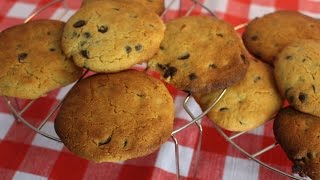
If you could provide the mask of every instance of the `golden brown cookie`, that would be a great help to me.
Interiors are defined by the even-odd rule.
[[[261,125],[271,118],[280,108],[282,104],[282,99],[277,90],[273,77],[272,68],[268,65],[251,57],[250,57],[248,70],[244,79],[234,86],[228,88],[225,94],[222,98],[212,109],[208,114],[208,117],[219,126],[227,130],[234,131],[247,131],[255,128]],[[193,94],[197,102],[199,103],[203,110],[207,109],[219,95],[221,91],[215,91],[205,94]]]
[[[301,41],[294,42],[285,47],[278,55],[276,60],[274,64],[275,69],[274,72],[277,84],[283,97],[285,97],[293,107],[303,112],[311,114],[320,117],[320,108],[319,110],[320,102],[320,58],[320,40],[299,40]]]
[[[186,91],[197,92],[207,92],[213,89],[221,89],[239,82],[244,76],[246,72],[247,66],[244,49],[240,38],[232,26],[225,22],[214,17],[196,16],[190,16],[173,20],[167,23],[167,27],[164,39],[161,44],[160,50],[148,63],[149,68],[160,72],[164,79],[178,88]]]
[[[281,146],[289,158],[294,164],[293,170],[301,175],[306,175],[315,180],[320,179],[320,118],[307,114],[300,112],[288,107],[280,111],[276,118],[274,122],[274,131],[275,137],[278,142]]]
[[[161,144],[168,140],[173,129],[174,111],[174,106],[172,97],[162,82],[141,72],[130,70],[112,74],[100,74],[92,76],[81,81],[69,92],[64,101],[55,122],[55,130],[62,141],[68,149],[83,158],[97,162],[111,162],[125,160],[143,156],[149,154],[158,149]]]
[[[0,95],[16,97],[20,98],[33,99],[46,95],[46,93],[52,90],[66,85],[78,79],[82,73],[82,69],[75,66],[72,60],[67,58],[62,52],[60,46],[60,40],[64,24],[63,22],[52,20],[36,20],[28,23],[19,25],[6,29],[0,33],[0,58],[1,62],[0,81]]]
[[[142,6],[137,6],[136,3],[130,1],[126,2],[110,1],[96,1],[85,6],[75,13],[68,21],[65,26],[62,41],[62,48],[65,54],[69,57],[73,57],[74,61],[78,66],[87,68],[93,71],[100,72],[115,72],[127,69],[136,64],[149,59],[159,50],[160,43],[163,38],[165,26],[158,15],[148,10]]]
[[[274,61],[275,57],[280,50],[289,43],[297,40],[304,39],[320,39],[320,25],[319,21],[298,12],[290,11],[278,11],[253,20],[249,23],[243,35],[244,44],[252,54],[268,63],[272,63]]]
[[[139,3],[144,6],[148,9],[158,14],[159,15],[161,15],[163,13],[164,9],[164,0],[131,0],[129,1],[134,1],[138,3]],[[82,5],[82,7],[92,2],[99,1],[97,0],[83,0],[81,7]],[[126,1],[124,0],[113,0],[116,1]]]

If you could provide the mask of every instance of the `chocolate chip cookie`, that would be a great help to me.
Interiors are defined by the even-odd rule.
[[[280,108],[283,102],[281,97],[277,90],[273,75],[272,68],[268,65],[249,56],[249,67],[244,79],[237,84],[228,88],[221,100],[217,103],[207,115],[215,123],[219,126],[227,130],[234,131],[247,131],[255,128],[261,125],[274,116]],[[219,95],[221,91],[215,91],[204,94],[195,93],[193,95],[203,110],[207,109]]]
[[[158,149],[161,144],[168,140],[173,129],[174,111],[173,99],[168,91],[162,82],[141,72],[130,70],[117,73],[105,74],[98,74],[85,79],[76,84],[67,95],[63,103],[59,113],[55,121],[55,130],[62,141],[68,149],[83,158],[97,162],[109,162],[120,161],[143,156],[149,154]]]
[[[29,99],[34,99],[46,95],[46,93],[52,90],[66,85],[78,79],[82,73],[82,69],[74,65],[73,61],[64,55],[60,47],[60,40],[64,26],[63,22],[52,20],[36,20],[28,23],[19,25],[6,29],[0,33],[0,58],[1,62],[0,81],[0,95]]]
[[[70,18],[66,24],[62,38],[62,48],[65,54],[69,57],[73,57],[74,62],[80,67],[84,67],[96,72],[115,72],[130,68],[131,66],[151,58],[159,49],[160,42],[163,39],[165,26],[158,15],[142,6],[136,6],[136,3],[130,1],[126,2],[118,1],[98,1],[90,3],[79,10]]]
[[[320,47],[320,40],[299,40],[301,41],[294,42],[285,47],[278,55],[276,60],[274,63],[275,70],[274,71],[276,81],[281,93],[289,102],[293,107],[300,111],[314,115],[320,117],[320,108],[319,110],[320,102],[320,72],[319,74],[320,66],[320,55],[319,51]]]
[[[304,39],[320,39],[320,25],[319,21],[298,12],[288,11],[278,11],[253,20],[249,23],[243,35],[243,38],[245,45],[252,54],[258,58],[263,60],[268,63],[272,63],[274,61],[275,57],[280,50],[289,43],[297,40]]]
[[[167,82],[171,83],[181,90],[196,92],[208,92],[213,89],[221,89],[232,85],[240,81],[246,73],[247,67],[244,48],[240,38],[232,26],[225,22],[214,17],[196,16],[184,17],[170,21],[166,24],[167,26],[164,39],[161,44],[160,50],[148,63],[149,69],[158,71]]]
[[[274,129],[275,138],[281,146],[287,155],[290,160],[294,163],[293,170],[295,173],[299,173],[302,177],[306,175],[315,180],[320,179],[320,118],[318,117],[303,113],[288,107],[280,111],[275,120],[273,129]]]
[[[163,13],[164,9],[164,0],[131,0],[129,1],[134,1],[138,3],[139,3],[144,6],[148,9],[158,14],[159,15],[161,15]],[[80,6],[84,6],[92,2],[99,1],[97,0],[83,0],[82,5]],[[113,0],[116,1],[126,1],[124,0]],[[107,0],[105,0],[103,0],[105,1]],[[111,0],[108,0],[109,1]]]

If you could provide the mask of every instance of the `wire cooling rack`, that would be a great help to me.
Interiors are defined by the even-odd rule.
[[[177,179],[180,179],[180,165],[179,142],[176,136],[178,133],[182,133],[185,129],[193,125],[197,126],[198,132],[199,134],[197,143],[195,165],[194,177],[196,177],[198,164],[201,155],[200,151],[202,140],[202,136],[203,128],[202,130],[201,120],[218,102],[223,96],[227,90],[225,88],[217,98],[212,100],[210,107],[198,115],[194,115],[188,105],[190,103],[191,95],[189,94],[185,97],[184,101],[183,106],[185,110],[192,119],[190,122],[175,130],[171,133],[171,137],[175,144],[176,175]],[[5,97],[4,98],[9,108],[12,113],[16,118],[17,122],[22,123],[37,133],[45,137],[58,142],[62,142],[59,138],[55,136],[42,131],[43,126],[47,123],[50,118],[57,112],[61,105],[64,98],[63,98],[54,105],[51,110],[38,126],[36,127],[29,123],[28,120],[23,117],[23,115],[32,105],[36,100],[32,100],[27,103],[24,107],[20,107],[19,103],[17,98]],[[294,179],[306,179],[300,177],[297,175],[293,175],[273,167],[262,161],[256,158],[264,153],[278,146],[277,141],[271,144],[254,153],[250,153],[245,150],[238,144],[234,140],[248,132],[243,132],[235,133],[229,136],[226,132],[216,125],[214,124],[215,129],[221,134],[227,142],[228,142],[235,148],[250,159],[258,163],[264,167],[282,175]],[[51,6],[57,3],[62,3],[64,10],[58,19],[62,19],[67,13],[69,9],[67,3],[64,2],[64,0],[54,0],[40,8],[33,13],[24,21],[25,23],[29,21],[40,13],[44,11]],[[192,2],[192,6],[189,8],[185,14],[179,13],[180,16],[189,16],[196,7],[199,6],[206,10],[209,15],[216,16],[210,9],[197,0],[189,0]],[[183,1],[181,0],[171,0],[161,17],[165,19],[167,11],[174,3],[178,2],[181,8]],[[69,88],[74,85],[86,76],[87,76],[89,71],[87,69],[76,83],[72,84]],[[245,27],[248,24],[244,23],[246,24],[241,24],[235,27],[235,30],[239,30]]]

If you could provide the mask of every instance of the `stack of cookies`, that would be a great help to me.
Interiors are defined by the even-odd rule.
[[[151,153],[167,140],[172,131],[173,123],[173,100],[161,83],[154,79],[142,73],[127,69],[138,63],[148,61],[148,70],[159,72],[163,80],[174,85],[178,89],[194,93],[207,93],[213,90],[223,89],[235,84],[244,78],[248,68],[247,52],[239,36],[232,26],[225,22],[216,18],[199,16],[178,18],[169,22],[164,25],[159,17],[155,12],[160,12],[162,8],[144,8],[145,1],[111,0],[105,1],[85,1],[81,9],[72,16],[66,24],[61,42],[63,51],[67,57],[72,58],[76,65],[98,73],[105,73],[92,76],[78,83],[67,96],[55,121],[55,130],[65,145],[73,152],[81,157],[97,162],[116,161],[139,157]],[[153,1],[153,3],[163,3],[163,1]]]
[[[65,98],[55,122],[55,129],[58,135],[67,148],[79,156],[96,162],[117,161],[125,160],[146,155],[154,151],[169,138],[173,129],[174,111],[173,99],[166,87],[161,81],[146,74],[135,70],[127,70],[132,66],[138,63],[149,60],[160,48],[160,44],[164,36],[165,27],[158,14],[161,14],[164,8],[163,0],[147,1],[130,1],[126,0],[118,1],[85,1],[82,8],[71,17],[66,23],[52,20],[36,20],[7,29],[0,33],[0,53],[3,64],[1,72],[0,85],[0,94],[19,98],[32,99],[37,99],[52,90],[69,84],[79,79],[82,74],[84,68],[98,73],[81,81],[74,86]]]
[[[310,17],[301,14],[297,12],[281,11],[266,15],[256,19],[249,23],[243,36],[244,43],[248,49],[253,55],[274,66],[274,75],[277,86],[281,94],[289,103],[289,107],[280,110],[275,119],[274,126],[274,130],[275,138],[284,150],[289,158],[294,164],[293,171],[303,176],[308,176],[314,179],[320,179],[320,111],[318,108],[320,104],[320,92],[319,94],[320,85],[319,81],[320,75],[320,25],[319,21]]]
[[[66,56],[72,59],[77,66],[85,68],[97,73],[77,83],[66,96],[55,122],[55,129],[58,135],[67,148],[80,157],[97,162],[114,162],[144,156],[157,150],[170,136],[173,129],[174,111],[173,99],[166,87],[161,81],[146,74],[135,70],[128,70],[135,64],[147,61],[155,55],[160,48],[160,44],[164,36],[165,27],[159,15],[163,10],[163,0],[150,2],[145,0],[138,1],[120,0],[122,1],[111,0],[101,1],[84,1],[82,6],[66,23],[61,39],[61,47]]]

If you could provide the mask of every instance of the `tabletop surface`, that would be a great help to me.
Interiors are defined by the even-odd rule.
[[[171,138],[156,152],[144,157],[117,163],[106,163],[96,164],[73,155],[62,144],[46,138],[34,132],[21,123],[16,122],[2,96],[0,106],[0,180],[19,179],[23,180],[32,179],[117,179],[176,179],[174,144]],[[205,117],[202,121],[203,129],[203,135],[199,165],[196,178],[201,179],[247,180],[268,179],[289,179],[271,171],[248,159],[224,140],[222,136],[216,131],[212,123]],[[223,19],[235,26],[258,16],[278,10],[286,9],[298,11],[320,19],[320,1],[314,0],[199,0],[205,5]],[[0,0],[0,31],[6,28],[23,22],[33,12],[49,3],[49,0]],[[178,134],[181,168],[180,166],[181,179],[192,179],[195,171],[195,156],[198,133],[197,127],[193,125]],[[275,142],[272,130],[272,120],[264,125],[237,138],[235,142],[251,154]],[[51,92],[47,97],[38,99],[22,116],[35,126],[40,124],[54,105],[66,94],[68,87]],[[258,157],[263,162],[289,173],[291,172],[291,164],[279,146]],[[181,106],[186,94],[171,87],[170,90],[175,99],[175,129],[189,122],[190,118]],[[169,9],[166,19],[172,19],[184,14],[192,5],[191,0],[182,0],[182,6],[179,6],[179,0],[176,0]],[[36,18],[59,19],[65,9],[61,3],[57,3],[40,13]],[[66,14],[61,20],[66,20],[80,7],[81,1],[65,0],[69,8]],[[50,134],[55,134],[53,127],[53,118],[41,129]],[[208,13],[198,5],[191,14],[198,15]],[[196,113],[200,113],[199,107],[194,103],[189,104]],[[27,101],[19,100],[19,105],[24,106]],[[165,0],[166,6],[170,4],[171,0]]]

